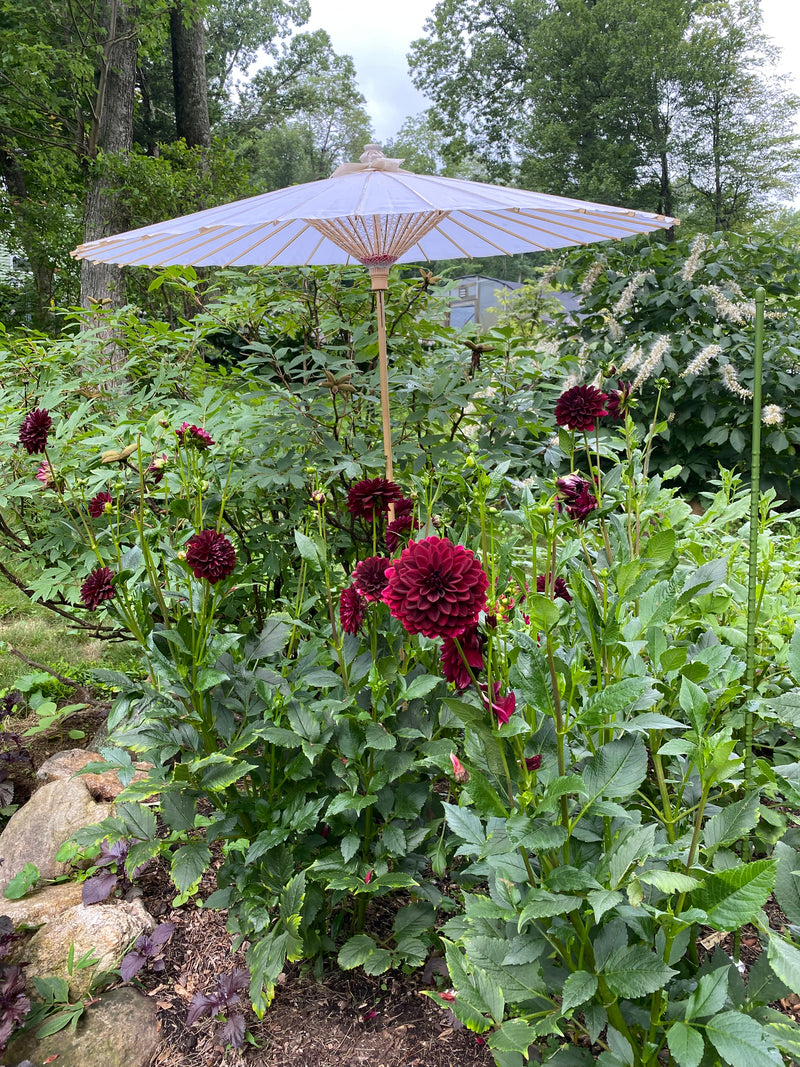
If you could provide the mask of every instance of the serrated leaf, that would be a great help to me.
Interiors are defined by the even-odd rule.
[[[793,1062],[800,1062],[800,1027],[787,1020],[783,1023],[779,1022],[770,1022],[765,1026],[768,1036],[777,1047],[791,1058]]]
[[[116,815],[121,817],[130,836],[142,840],[150,839],[157,836],[157,822],[154,812],[148,808],[136,803],[117,803]]]
[[[687,576],[678,599],[678,606],[682,605],[698,595],[711,593],[727,579],[727,558],[722,557],[703,564]]]
[[[208,847],[202,842],[196,841],[182,846],[173,854],[171,864],[171,876],[174,883],[179,892],[188,892],[200,879],[210,863],[211,853]]]
[[[204,692],[210,689],[216,685],[229,680],[230,676],[226,672],[212,668],[204,668],[199,671],[193,687],[199,692]]]
[[[705,1025],[706,1034],[723,1060],[733,1067],[783,1067],[783,1058],[770,1044],[765,1030],[755,1019],[735,1011],[728,1011],[712,1018]]]
[[[800,624],[796,624],[794,631],[787,650],[787,666],[788,666],[795,684],[800,685]]]
[[[595,755],[588,760],[583,771],[583,794],[591,800],[601,796],[618,799],[629,798],[641,784],[647,773],[647,753],[640,737],[628,736],[602,746]]]
[[[618,904],[623,900],[623,896],[619,891],[605,890],[592,890],[587,894],[587,898],[593,910],[595,919],[598,923],[604,914]]]
[[[598,985],[597,977],[585,971],[580,970],[570,974],[564,983],[561,1010],[564,1014],[581,1005],[594,996]]]
[[[366,934],[361,933],[353,936],[341,947],[338,956],[339,966],[345,971],[362,965],[368,974],[379,974],[388,970],[391,965],[391,956],[389,952],[379,947],[373,939]]]
[[[645,558],[657,563],[662,563],[667,561],[671,556],[674,550],[676,540],[676,536],[674,530],[662,530],[657,532],[649,538],[645,546],[644,554]]]
[[[800,926],[800,855],[795,849],[783,842],[778,842],[775,846],[772,857],[777,859],[777,866],[775,886],[775,895],[780,906],[789,921]]]
[[[717,1014],[723,1007],[727,998],[729,978],[729,968],[725,966],[702,976],[695,991],[691,995],[687,1004],[685,1016],[687,1021],[697,1018]]]
[[[302,559],[310,564],[316,570],[320,565],[319,554],[315,543],[310,537],[298,530],[294,530],[294,536],[295,542],[299,553]]]
[[[676,971],[665,964],[662,960],[639,945],[614,949],[609,955],[602,972],[610,991],[619,997],[632,998],[644,996],[663,988]]]
[[[376,803],[378,799],[377,794],[368,794],[364,796],[356,794],[343,793],[333,798],[327,809],[327,815],[331,816],[346,811],[360,811]]]
[[[410,681],[404,694],[403,699],[410,702],[411,700],[423,697],[432,691],[439,683],[441,678],[430,675],[419,675]]]
[[[726,806],[708,820],[703,828],[703,839],[707,849],[715,848],[723,844],[731,844],[754,828],[758,820],[759,794],[754,794]]]
[[[522,1019],[511,1019],[503,1023],[488,1039],[488,1044],[491,1049],[498,1052],[518,1052],[527,1058],[528,1050],[538,1036],[536,1031]]]
[[[568,913],[580,907],[583,903],[582,898],[572,895],[553,893],[543,889],[532,889],[526,895],[523,907],[518,920],[518,929],[520,933],[524,926],[530,921],[546,918]]]
[[[759,860],[706,876],[703,885],[692,893],[692,906],[707,912],[707,924],[720,931],[734,930],[750,921],[754,915],[765,903],[774,887],[777,864],[777,860]]]
[[[704,1041],[702,1035],[695,1029],[685,1023],[680,1021],[673,1024],[667,1032],[667,1041],[670,1053],[679,1067],[698,1067],[704,1052]]]
[[[698,879],[682,873],[663,870],[649,870],[638,874],[639,880],[646,884],[651,884],[664,893],[688,892],[699,887],[701,883]]]
[[[769,938],[768,955],[768,960],[778,978],[791,990],[800,990],[800,949],[772,933]]]
[[[340,846],[340,850],[345,861],[349,861],[357,852],[361,844],[361,838],[355,834],[347,834],[342,840]]]
[[[471,810],[444,802],[442,806],[444,810],[446,822],[452,832],[467,844],[471,845],[480,853],[486,842],[486,836],[481,820]]]

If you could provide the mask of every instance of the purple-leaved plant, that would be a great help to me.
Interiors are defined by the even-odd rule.
[[[120,967],[120,972],[123,982],[129,982],[148,962],[151,970],[160,971],[164,969],[163,948],[174,932],[174,923],[165,922],[156,927],[150,935],[140,935],[135,941],[132,949],[123,957]]]
[[[187,1016],[187,1025],[191,1025],[206,1014],[212,1017],[226,1016],[223,1023],[215,1032],[215,1041],[224,1046],[240,1047],[244,1043],[245,1029],[245,1018],[240,1012],[227,1014],[230,1009],[236,1007],[240,1002],[239,992],[248,987],[250,979],[247,969],[239,968],[226,975],[220,975],[217,979],[217,989],[208,995],[199,993],[194,996],[190,1004]]]

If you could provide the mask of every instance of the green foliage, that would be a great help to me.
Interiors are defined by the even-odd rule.
[[[616,387],[619,376],[634,384],[654,351],[660,347],[662,353],[634,391],[633,413],[642,440],[655,416],[658,426],[648,458],[652,469],[665,471],[680,463],[680,479],[695,495],[706,492],[720,465],[749,477],[750,411],[748,396],[752,388],[753,294],[759,285],[767,292],[763,375],[762,484],[774,488],[781,497],[795,497],[796,450],[800,437],[796,369],[800,338],[796,289],[800,260],[794,246],[766,233],[743,236],[715,234],[665,244],[654,239],[634,252],[624,247],[572,254],[555,276],[568,289],[581,292],[583,314],[577,327],[567,322],[562,329],[559,350],[579,373],[586,373],[589,380],[599,367],[607,371],[606,388]]]
[[[764,906],[772,892],[792,923],[797,912],[798,840],[781,809],[799,803],[797,530],[765,494],[760,506],[755,689],[745,684],[748,565],[740,544],[749,501],[736,476],[723,471],[708,512],[698,516],[650,465],[665,429],[640,423],[636,406],[589,435],[554,426],[553,403],[580,340],[604,364],[625,359],[606,329],[603,305],[634,333],[638,311],[649,311],[647,339],[663,304],[694,301],[684,329],[714,336],[697,261],[692,274],[674,249],[652,243],[645,254],[668,296],[662,302],[641,277],[627,311],[618,306],[632,273],[605,264],[587,292],[587,317],[561,337],[564,352],[518,340],[510,327],[492,332],[478,366],[461,337],[436,321],[438,293],[429,278],[399,277],[388,302],[397,482],[413,502],[414,538],[442,535],[475,552],[489,584],[488,600],[476,607],[471,672],[457,691],[438,639],[409,634],[380,598],[358,601],[364,618],[354,623],[337,609],[358,564],[376,556],[396,562],[404,546],[385,548],[385,515],[367,521],[352,510],[352,485],[381,471],[371,297],[360,271],[221,273],[213,302],[192,272],[164,271],[152,284],[171,299],[197,301],[198,315],[179,330],[126,312],[112,320],[128,356],[126,404],[120,405],[93,363],[95,338],[23,339],[8,348],[1,404],[8,418],[0,444],[3,566],[42,567],[26,585],[37,598],[108,635],[126,633],[139,645],[144,669],[135,677],[103,671],[101,680],[117,689],[104,765],[128,777],[112,818],[75,836],[83,848],[132,838],[128,867],[158,855],[169,863],[178,905],[200,894],[206,907],[225,908],[236,948],[246,943],[252,1004],[265,1012],[286,961],[335,955],[342,968],[417,969],[441,939],[451,985],[430,995],[485,1038],[499,1067],[518,1066],[533,1046],[557,1067],[576,1044],[594,1046],[602,1067],[659,1067],[667,1052],[679,1066],[777,1064],[798,1047],[798,1027],[767,1008],[797,977],[800,953],[789,934],[772,932]],[[746,984],[726,954],[697,951],[702,929],[731,934],[753,922],[763,948]],[[19,411],[45,407],[54,419],[43,454],[27,454],[17,443]],[[567,465],[598,504],[576,517],[560,474]],[[744,773],[742,728],[750,713],[756,716],[753,773]],[[197,536],[223,537],[230,548],[197,562]],[[107,568],[104,600],[78,593],[87,576]],[[208,894],[207,874],[214,849],[222,851],[216,890]],[[153,764],[146,781],[132,781],[133,755]],[[50,483],[30,492],[42,457],[51,465]],[[74,366],[85,368],[92,388],[74,389]]]

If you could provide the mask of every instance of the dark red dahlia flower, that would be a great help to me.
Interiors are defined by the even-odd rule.
[[[49,433],[52,426],[52,420],[47,409],[36,409],[26,415],[20,427],[18,441],[29,454],[43,453],[46,447]]]
[[[552,583],[552,593],[553,599],[560,598],[570,602],[573,600],[563,577],[556,577],[554,583]],[[542,574],[537,576],[537,592],[542,593],[546,593],[546,576]]]
[[[206,529],[192,536],[187,543],[186,561],[196,578],[200,579],[204,578],[213,584],[229,576],[235,568],[236,558],[235,549],[228,539],[214,530]]]
[[[542,763],[542,757],[540,753],[529,757],[524,757],[527,770],[530,771],[535,771],[539,769]]]
[[[382,517],[387,513],[390,504],[395,504],[405,499],[399,486],[383,477],[378,477],[373,479],[363,480],[356,483],[349,489],[347,504],[348,509],[355,517],[364,519],[369,522],[373,522]]]
[[[459,545],[454,545],[446,538],[430,537],[410,543],[390,570],[388,582],[382,598],[389,605],[392,615],[400,621],[409,633],[420,633],[429,637],[454,637],[476,622],[479,612],[485,608],[488,579],[473,552]]]
[[[113,574],[110,568],[98,566],[94,568],[82,584],[80,591],[80,598],[83,605],[90,611],[95,611],[101,603],[114,597],[113,580]]]
[[[627,412],[629,407],[632,385],[630,382],[626,383],[620,379],[618,382],[619,389],[609,391],[607,398],[606,413],[609,417],[615,420],[622,420]]]
[[[510,691],[505,697],[501,697],[501,684],[495,681],[492,685],[492,700],[488,700],[488,689],[484,698],[487,705],[496,716],[500,724],[504,724],[508,723],[516,708],[516,697],[514,692]]]
[[[386,570],[390,565],[390,560],[383,557],[370,557],[358,563],[354,569],[352,577],[352,583],[357,592],[369,601],[376,602],[381,600],[382,593],[387,584]]]
[[[343,590],[340,596],[340,622],[343,630],[349,634],[357,634],[363,625],[365,614],[365,601],[352,584]]]
[[[401,496],[395,503],[395,516],[398,517],[413,513],[415,502],[412,498]]]
[[[387,524],[385,534],[385,545],[389,552],[394,552],[400,543],[407,540],[412,531],[420,529],[420,523],[413,516],[412,512],[405,512],[401,514],[397,514],[398,505],[396,505],[396,518]]]
[[[199,427],[184,422],[176,432],[178,440],[181,444],[203,451],[214,445],[214,441],[207,431]]]
[[[556,479],[556,487],[560,500],[556,504],[556,508],[560,512],[563,506],[570,518],[581,523],[599,505],[592,484],[575,473]]]
[[[164,473],[164,469],[167,464],[167,457],[164,452],[160,457],[156,456],[152,459],[146,470],[145,474],[150,475],[154,485],[158,485],[162,480]]]
[[[445,637],[442,644],[441,659],[442,673],[446,680],[454,685],[457,690],[464,690],[470,686],[472,679],[456,644],[456,638]],[[482,652],[483,641],[476,625],[472,625],[460,634],[457,638],[469,666],[474,674],[484,668],[484,662]]]
[[[113,501],[110,493],[106,491],[102,491],[97,494],[89,501],[88,508],[89,515],[93,518],[98,518],[104,514],[106,510],[106,505],[112,505]]]
[[[557,425],[566,427],[573,431],[592,431],[598,418],[607,414],[605,403],[607,396],[592,385],[574,386],[562,394],[556,404],[555,411],[555,418]]]

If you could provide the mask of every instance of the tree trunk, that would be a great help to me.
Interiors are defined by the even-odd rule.
[[[170,28],[173,64],[173,86],[177,136],[184,139],[188,147],[209,148],[211,142],[207,95],[207,86],[205,60],[205,28],[201,17],[187,24],[181,1],[177,0],[170,12]]]
[[[95,167],[99,151],[108,157],[128,154],[132,147],[135,78],[136,74],[137,42],[130,9],[124,0],[107,0],[105,11],[107,34],[98,82],[93,125],[89,142],[90,173],[86,199],[84,239],[90,241],[124,230],[127,220],[123,200],[123,188]],[[81,305],[87,307],[110,303],[119,308],[125,304],[125,290],[122,270],[113,264],[96,264],[84,259],[81,272]]]

